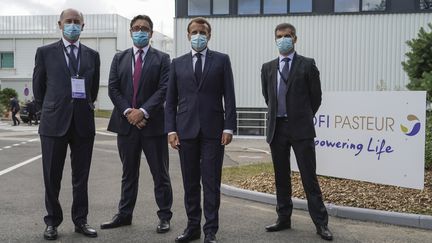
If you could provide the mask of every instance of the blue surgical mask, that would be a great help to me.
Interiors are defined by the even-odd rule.
[[[63,35],[69,39],[73,41],[79,40],[77,39],[79,38],[81,31],[81,25],[79,24],[64,24],[63,29]]]
[[[288,53],[294,48],[293,43],[293,39],[290,37],[281,37],[283,38],[276,39],[276,44],[278,48],[279,52],[279,53],[283,54],[287,54]]]
[[[135,31],[137,32],[132,32],[132,39],[135,46],[141,48],[147,46],[149,42],[149,33],[144,31]]]
[[[200,34],[196,34],[191,36],[191,46],[195,51],[199,52],[203,50],[207,47],[207,41],[208,43],[207,36],[205,35]]]

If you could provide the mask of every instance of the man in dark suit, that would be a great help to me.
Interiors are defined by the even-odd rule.
[[[204,195],[204,214],[206,221],[203,228],[205,235],[205,242],[216,242],[215,235],[218,229],[218,212],[220,204],[220,195],[221,173],[224,151],[224,146],[231,142],[233,132],[236,128],[236,111],[233,78],[230,61],[228,55],[207,49],[207,43],[211,36],[211,27],[207,20],[200,18],[192,19],[187,28],[189,41],[191,41],[192,51],[173,60],[171,65],[165,113],[166,121],[166,130],[169,134],[169,142],[171,147],[179,151],[185,194],[184,198],[186,211],[188,218],[187,227],[183,234],[176,238],[176,242],[188,242],[201,237],[201,193],[200,178],[202,182]]]
[[[275,30],[275,40],[280,54],[278,58],[264,64],[261,71],[262,91],[268,110],[267,141],[270,145],[275,174],[275,179],[277,199],[277,209],[278,218],[275,224],[267,226],[266,230],[270,232],[291,228],[291,217],[293,205],[291,199],[292,191],[291,186],[290,151],[292,146],[296,157],[308,203],[309,212],[319,234],[323,239],[332,240],[332,234],[328,228],[328,215],[322,199],[322,195],[316,175],[316,162],[314,141],[315,133],[313,118],[321,103],[321,90],[319,72],[313,59],[304,57],[295,52],[294,45],[297,39],[295,27],[290,24],[284,23],[278,25]]]
[[[20,110],[19,102],[16,96],[10,99],[10,109],[12,113],[13,126],[20,125],[20,121],[19,120],[16,116],[16,115]]]
[[[44,232],[44,239],[55,240],[57,236],[57,228],[63,220],[62,209],[58,198],[60,190],[63,169],[68,145],[71,151],[72,182],[73,188],[72,220],[75,225],[75,231],[89,237],[97,237],[96,231],[87,224],[88,204],[88,181],[95,133],[94,112],[94,103],[97,97],[99,86],[100,64],[99,54],[93,50],[80,43],[79,37],[84,25],[83,14],[73,9],[67,9],[62,12],[58,24],[63,36],[60,41],[38,48],[36,53],[33,77],[33,91],[36,105],[42,108],[39,132],[41,140],[43,169],[45,188],[45,202],[48,215],[43,218],[47,226]]]
[[[145,155],[153,177],[156,202],[159,208],[157,214],[160,219],[156,229],[158,233],[167,232],[170,228],[170,220],[172,216],[171,208],[172,204],[172,191],[169,174],[169,168],[167,136],[164,130],[164,107],[170,63],[169,55],[151,47],[149,41],[153,32],[153,23],[147,15],[138,15],[131,20],[130,27],[130,34],[133,40],[134,46],[122,52],[116,54],[112,62],[109,79],[109,96],[115,106],[107,129],[118,134],[117,140],[120,157],[123,167],[121,197],[118,208],[118,212],[111,221],[101,224],[102,229],[113,228],[131,224],[133,212],[138,192],[139,171],[141,158],[141,150]]]

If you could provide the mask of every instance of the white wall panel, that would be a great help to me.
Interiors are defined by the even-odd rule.
[[[261,95],[260,78],[260,70],[263,63],[277,57],[278,53],[274,43],[274,29],[277,24],[284,22],[292,23],[297,29],[298,40],[296,48],[299,54],[314,58],[321,73],[322,89],[328,91],[357,91],[376,90],[381,79],[389,90],[404,90],[409,80],[402,68],[401,62],[405,60],[405,54],[409,49],[405,42],[416,37],[421,26],[428,29],[427,23],[432,22],[432,13],[416,13],[414,14],[373,14],[349,15],[284,16],[248,17],[218,18],[208,18],[212,26],[212,37],[209,44],[210,48],[230,55],[234,73],[237,101],[237,107],[263,107],[264,103]],[[186,37],[186,27],[190,19],[180,18],[175,20],[175,53],[177,57],[191,50]]]

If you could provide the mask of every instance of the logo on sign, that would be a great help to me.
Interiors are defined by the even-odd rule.
[[[407,116],[407,120],[412,123],[414,124],[411,129],[409,129],[405,126],[401,124],[400,126],[403,133],[408,136],[414,136],[420,131],[421,125],[421,124],[418,118],[414,115],[411,114]]]

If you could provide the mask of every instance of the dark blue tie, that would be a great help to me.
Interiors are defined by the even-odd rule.
[[[70,51],[68,56],[69,58],[69,69],[70,71],[73,76],[77,75],[78,67],[78,62],[76,57],[75,54],[74,49],[77,47],[74,45],[70,45]]]
[[[286,116],[287,111],[286,108],[286,101],[287,85],[287,81],[289,74],[289,64],[290,58],[285,58],[281,60],[285,62],[285,64],[281,73],[279,73],[281,77],[279,83],[278,94],[277,98],[278,104],[277,115],[278,117],[282,117]]]
[[[202,76],[202,60],[201,58],[202,54],[200,53],[196,53],[195,55],[197,58],[197,60],[195,64],[195,77],[198,85],[200,84]]]

